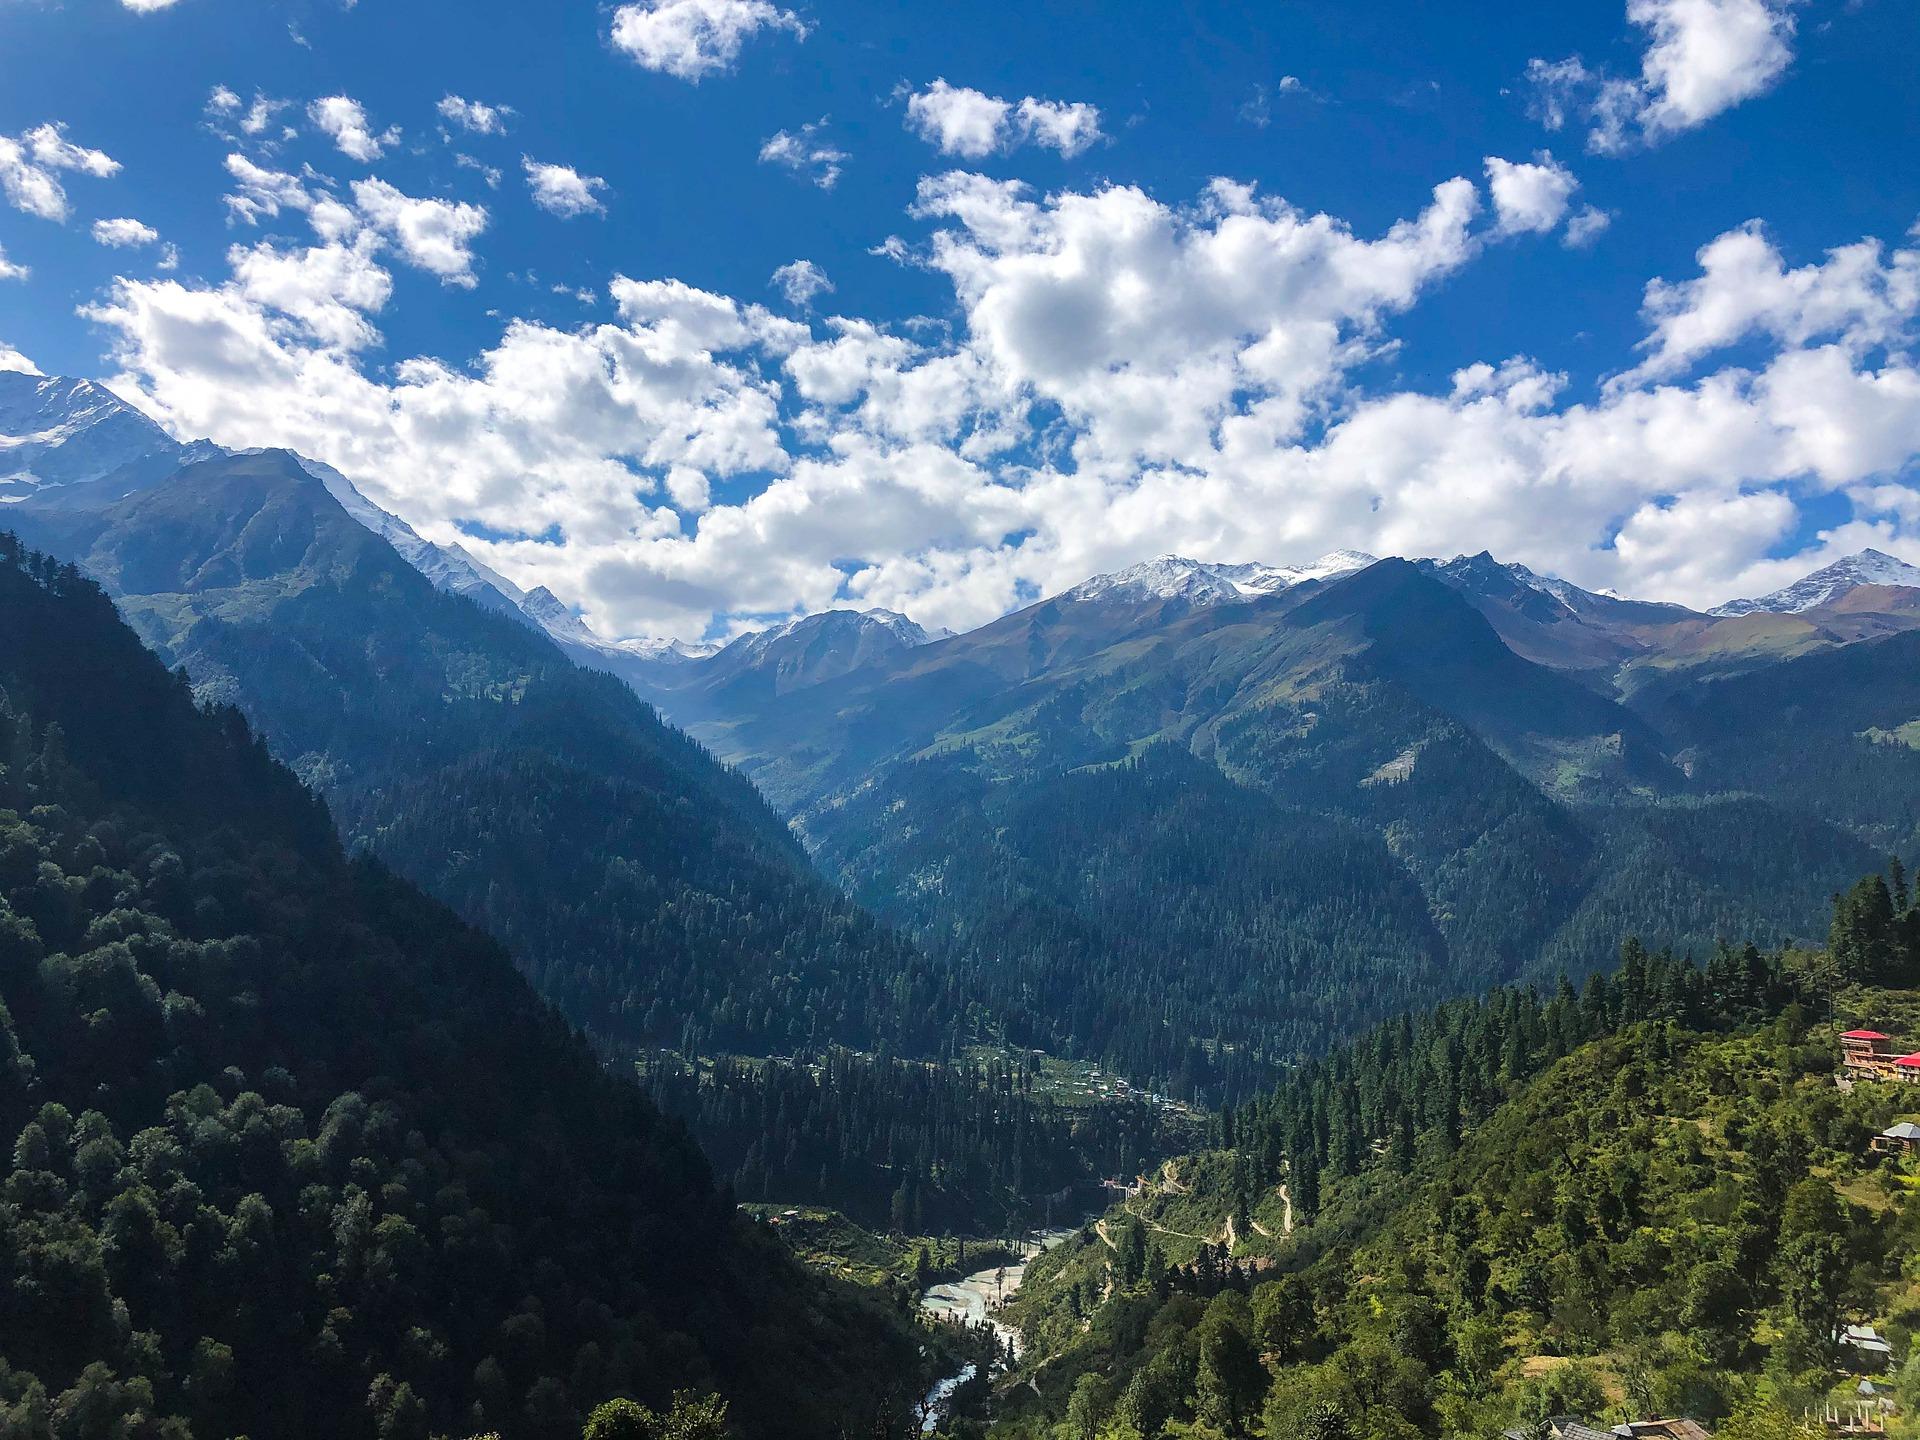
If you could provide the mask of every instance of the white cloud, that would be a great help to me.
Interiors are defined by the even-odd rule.
[[[156,243],[160,237],[158,231],[131,216],[96,220],[91,227],[92,238],[101,245],[110,248],[135,248]]]
[[[677,508],[687,514],[699,514],[711,505],[711,491],[709,479],[699,470],[686,466],[674,466],[667,472],[666,485],[671,499]]]
[[[243,103],[239,95],[224,85],[217,85],[210,91],[207,106],[208,113],[223,115],[235,113]]]
[[[849,158],[847,152],[821,136],[827,120],[823,117],[817,121],[804,124],[796,131],[781,130],[764,142],[758,156],[760,163],[776,165],[808,179],[821,188],[831,190],[841,176],[843,163]]]
[[[38,376],[44,373],[38,366],[21,352],[4,342],[0,342],[0,372],[10,372]]]
[[[153,13],[170,8],[178,0],[121,0],[123,7],[128,10],[137,13]]]
[[[383,180],[370,179],[353,182],[354,206],[366,223],[392,240],[409,263],[435,274],[445,283],[471,289],[474,285],[472,243],[486,227],[489,215],[484,207],[468,203],[407,196]]]
[[[0,247],[0,281],[9,280],[23,280],[29,277],[31,273],[30,268],[11,261],[6,254],[4,247]]]
[[[489,105],[447,93],[438,104],[437,110],[444,120],[468,132],[485,135],[499,134],[505,131],[507,118],[513,114],[511,107]]]
[[[234,153],[226,156],[225,167],[237,188],[222,198],[231,218],[253,226],[263,218],[277,218],[284,210],[309,211],[315,202],[304,178],[285,172],[270,170],[240,154]]]
[[[929,263],[952,280],[967,316],[972,345],[991,371],[1060,406],[1079,431],[1073,446],[1081,462],[1185,461],[1210,449],[1238,397],[1254,392],[1261,421],[1277,435],[1295,434],[1333,383],[1367,353],[1380,320],[1411,303],[1425,285],[1464,263],[1474,251],[1468,228],[1479,206],[1475,186],[1459,178],[1437,187],[1428,210],[1372,241],[1358,239],[1340,221],[1258,198],[1251,188],[1217,181],[1200,207],[1183,213],[1126,186],[1032,200],[1022,185],[957,172],[921,182],[919,214],[951,222],[935,235]]]
[[[1059,102],[1026,97],[1020,101],[1015,114],[1016,128],[1021,138],[1071,157],[1078,154],[1104,138],[1100,126],[1100,112],[1095,106],[1082,102]]]
[[[769,281],[793,307],[803,310],[810,309],[814,300],[823,294],[833,292],[835,287],[822,269],[811,260],[798,259],[776,268]]]
[[[1550,129],[1560,129],[1577,113],[1589,120],[1588,148],[1599,153],[1615,153],[1637,143],[1655,143],[1696,127],[1731,108],[1772,88],[1793,61],[1794,0],[1628,0],[1627,19],[1649,38],[1639,77],[1620,77],[1589,69],[1578,56],[1554,62],[1535,58],[1528,67],[1538,115]]]
[[[523,155],[523,165],[533,199],[540,208],[562,218],[572,218],[587,214],[605,214],[605,206],[597,195],[608,188],[605,180],[596,176],[585,176],[565,165],[541,163]]]
[[[502,171],[497,167],[489,165],[475,157],[461,152],[455,152],[453,158],[457,167],[475,171],[489,188],[498,189],[504,177]]]
[[[1103,138],[1098,108],[1082,102],[1058,102],[1029,96],[1016,102],[992,96],[971,88],[951,86],[944,78],[938,78],[925,90],[908,96],[905,120],[909,129],[945,154],[975,159],[1030,143],[1056,149],[1064,156],[1073,157]]]
[[[1008,120],[1014,108],[1010,102],[970,88],[953,86],[940,77],[927,90],[909,96],[906,113],[908,127],[943,153],[976,159],[990,154],[1001,147],[1008,132]]]
[[[1287,73],[1271,86],[1263,84],[1256,86],[1252,94],[1240,107],[1239,113],[1241,120],[1260,128],[1265,128],[1272,121],[1272,103],[1275,98],[1287,96],[1306,96],[1312,94],[1298,77]]]
[[[485,207],[469,203],[408,196],[384,180],[372,178],[355,181],[349,189],[350,203],[336,194],[332,179],[307,167],[300,175],[267,169],[239,154],[230,154],[224,164],[236,188],[223,198],[232,218],[251,226],[286,212],[303,213],[323,245],[347,245],[360,240],[391,245],[408,264],[437,275],[444,283],[470,289],[475,285],[472,244],[485,229],[490,218]]]
[[[380,338],[367,316],[383,309],[391,293],[391,276],[373,260],[373,236],[363,234],[351,247],[336,242],[300,250],[282,250],[265,241],[252,247],[233,246],[228,257],[232,272],[231,291],[243,300],[279,313],[298,323],[317,343],[343,352],[371,347]]]
[[[696,83],[708,75],[732,69],[744,42],[762,29],[786,31],[803,40],[809,29],[796,14],[763,0],[641,0],[621,5],[614,13],[610,37],[613,44],[642,67]]]
[[[1920,311],[1920,248],[1898,249],[1888,255],[1879,241],[1869,239],[1831,250],[1823,262],[1790,269],[1757,220],[1718,237],[1696,253],[1701,272],[1697,278],[1675,284],[1657,278],[1648,284],[1642,312],[1651,330],[1641,346],[1647,357],[1615,383],[1631,384],[1683,374],[1703,357],[1757,335],[1780,347],[1804,347],[1817,340],[1829,341],[1856,355],[1903,342]]]
[[[1569,219],[1564,234],[1564,242],[1567,247],[1577,249],[1585,248],[1595,243],[1599,237],[1611,224],[1613,217],[1611,213],[1590,205],[1585,205]]]
[[[421,202],[363,180],[344,204],[327,177],[229,165],[246,204],[306,214],[319,243],[234,246],[223,285],[122,278],[90,315],[112,336],[125,384],[177,431],[238,444],[288,444],[333,463],[435,540],[457,540],[522,585],[546,584],[605,632],[690,634],[831,604],[890,605],[928,623],[971,625],[1091,573],[1171,548],[1213,559],[1300,559],[1339,545],[1416,555],[1485,548],[1584,584],[1701,603],[1766,589],[1813,496],[1853,509],[1819,544],[1920,548],[1920,374],[1912,359],[1920,267],[1911,251],[1862,241],[1795,269],[1755,226],[1703,245],[1697,275],[1648,285],[1645,343],[1633,369],[1589,399],[1524,357],[1467,366],[1436,393],[1391,389],[1368,360],[1392,352],[1396,319],[1506,232],[1575,231],[1583,216],[1541,159],[1490,174],[1491,201],[1467,178],[1445,180],[1410,218],[1370,234],[1223,180],[1183,207],[1122,186],[1040,195],[1016,183],[956,172],[923,180],[914,211],[924,230],[899,252],[951,286],[953,324],[793,318],[675,281],[618,279],[606,288],[618,315],[603,323],[507,321],[481,355],[397,360],[377,350],[392,257],[423,263],[399,216]],[[795,260],[770,282],[798,309],[828,293],[816,266]],[[470,235],[440,242],[441,274],[471,277]]]
[[[363,105],[346,95],[335,95],[311,101],[307,110],[309,120],[323,133],[330,137],[341,153],[363,163],[369,163],[381,157],[387,147],[399,143],[400,131],[394,126],[376,136]]]
[[[1499,229],[1508,234],[1551,232],[1565,215],[1579,181],[1547,152],[1541,150],[1531,162],[1512,162],[1489,155],[1484,162]]]
[[[17,137],[0,136],[0,190],[16,210],[63,224],[70,214],[69,200],[56,172],[73,171],[97,178],[109,178],[120,169],[119,163],[103,153],[67,141],[62,124],[44,124]]]

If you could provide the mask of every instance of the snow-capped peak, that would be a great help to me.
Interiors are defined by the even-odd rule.
[[[719,646],[711,642],[692,643],[672,638],[639,638],[617,642],[619,648],[643,660],[670,663],[702,659],[717,653]]]
[[[1205,562],[1170,554],[1109,574],[1096,575],[1065,592],[1063,598],[1078,601],[1108,599],[1135,602],[1180,598],[1202,606],[1226,603],[1246,597],[1274,593],[1302,583],[1352,573],[1374,563],[1374,557],[1358,551],[1338,549],[1304,565],[1273,565],[1261,563],[1226,564]]]
[[[1112,598],[1133,601],[1182,598],[1211,603],[1237,598],[1241,591],[1222,571],[1249,567],[1227,567],[1211,565],[1169,553],[1110,574],[1095,575],[1066,591],[1065,599],[1083,601]]]
[[[880,607],[858,612],[846,609],[832,609],[795,618],[743,636],[732,644],[747,652],[763,652],[775,642],[786,637],[837,627],[855,631],[884,633],[905,648],[915,648],[942,637],[931,635],[904,614]]]
[[[95,480],[144,465],[161,473],[175,462],[180,448],[159,425],[103,387],[89,380],[35,375],[0,371],[0,500],[18,500],[40,488]]]
[[[1734,600],[1709,612],[1717,616],[1738,616],[1761,612],[1792,614],[1816,608],[1859,586],[1887,586],[1920,588],[1920,568],[1870,547],[1815,571],[1787,587],[1758,598]]]

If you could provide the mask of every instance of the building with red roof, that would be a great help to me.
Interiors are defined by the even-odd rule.
[[[1844,1032],[1839,1036],[1843,1076],[1857,1080],[1872,1080],[1920,1083],[1920,1053],[1901,1053],[1904,1048],[1886,1034],[1872,1029],[1859,1028]]]

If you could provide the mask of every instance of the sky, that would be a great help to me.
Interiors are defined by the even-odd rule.
[[[1490,552],[1592,588],[1700,605],[1763,592],[1868,544],[1920,563],[1920,107],[1915,0],[1572,0],[1541,6],[1422,0],[896,6],[852,1],[0,0],[0,366],[103,379],[182,438],[291,447],[340,468],[373,500],[529,588],[545,584],[604,635],[712,638],[830,606],[885,607],[956,630],[1155,554],[1290,564],[1341,547],[1408,556]]]

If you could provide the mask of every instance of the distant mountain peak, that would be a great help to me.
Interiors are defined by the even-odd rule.
[[[1733,600],[1709,612],[1716,616],[1741,616],[1760,612],[1797,614],[1831,602],[1848,591],[1865,585],[1920,588],[1920,568],[1873,548],[1867,548],[1820,568],[1781,590],[1757,598]]]
[[[174,467],[181,448],[158,424],[95,381],[57,376],[42,376],[0,371],[0,502],[17,501],[41,489],[87,482],[123,473],[129,489]]]
[[[1355,572],[1375,563],[1376,557],[1357,550],[1335,550],[1305,565],[1233,564],[1205,562],[1174,554],[1166,554],[1119,571],[1094,576],[1064,592],[1063,599],[1079,601],[1112,600],[1135,603],[1178,598],[1200,605],[1213,605],[1276,592],[1305,582]]]
[[[743,637],[732,643],[746,652],[764,651],[780,640],[808,635],[813,632],[832,630],[887,636],[904,648],[914,648],[929,643],[936,638],[904,614],[875,606],[863,611],[835,608],[798,617]]]
[[[702,659],[717,653],[719,646],[709,642],[690,642],[668,637],[649,637],[625,640],[619,643],[620,648],[640,659],[670,663]]]

